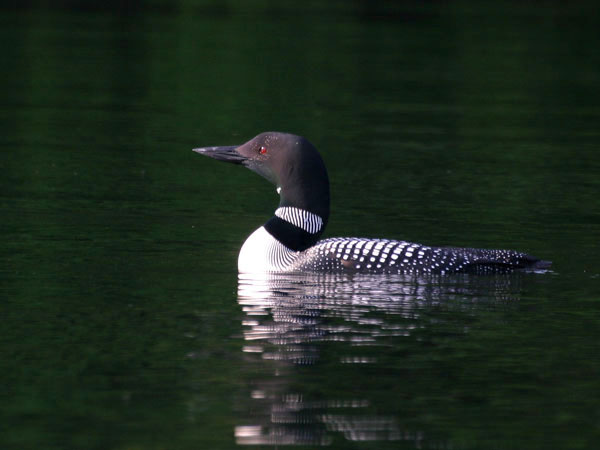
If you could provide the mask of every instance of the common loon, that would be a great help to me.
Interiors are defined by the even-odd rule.
[[[241,248],[238,260],[239,273],[288,272],[304,272],[394,274],[507,273],[522,269],[536,270],[549,268],[551,262],[541,260],[530,255],[510,250],[494,250],[467,248],[433,247],[403,241],[348,237],[319,240],[329,218],[330,199],[328,174],[322,158],[314,146],[304,137],[278,132],[264,132],[240,146],[226,146],[195,148],[194,152],[219,160],[242,165],[257,173],[276,185],[280,200],[279,206],[271,218],[249,236]]]

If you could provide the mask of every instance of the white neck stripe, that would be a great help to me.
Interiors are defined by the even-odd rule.
[[[301,209],[293,207],[280,207],[275,212],[276,216],[312,234],[319,232],[323,226],[323,219],[317,215]]]

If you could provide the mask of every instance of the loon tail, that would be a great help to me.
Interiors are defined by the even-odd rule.
[[[546,260],[536,260],[530,267],[529,265],[529,269],[538,270],[549,270],[552,264],[552,261]]]
[[[535,272],[544,272],[550,269],[552,262],[547,260],[541,260],[529,254],[503,250],[493,250],[467,249],[483,255],[468,263],[464,267],[463,271],[467,273],[510,273],[514,271]]]

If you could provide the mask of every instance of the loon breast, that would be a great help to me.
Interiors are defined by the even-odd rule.
[[[286,272],[291,270],[293,264],[298,258],[300,252],[296,252],[288,248],[275,238],[262,226],[248,236],[241,249],[238,258],[238,271],[242,273],[273,272]]]

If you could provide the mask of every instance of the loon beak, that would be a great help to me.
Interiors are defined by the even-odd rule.
[[[197,148],[192,151],[212,158],[218,160],[241,165],[257,173],[272,183],[278,185],[277,178],[268,164],[266,164],[262,161],[254,159],[245,156],[237,150],[244,148],[246,144],[239,146],[224,146]]]
[[[214,147],[210,147],[198,148],[193,149],[194,152],[210,157],[217,160],[228,162],[236,164],[241,164],[248,159],[239,153],[237,151],[238,146],[218,146]]]

